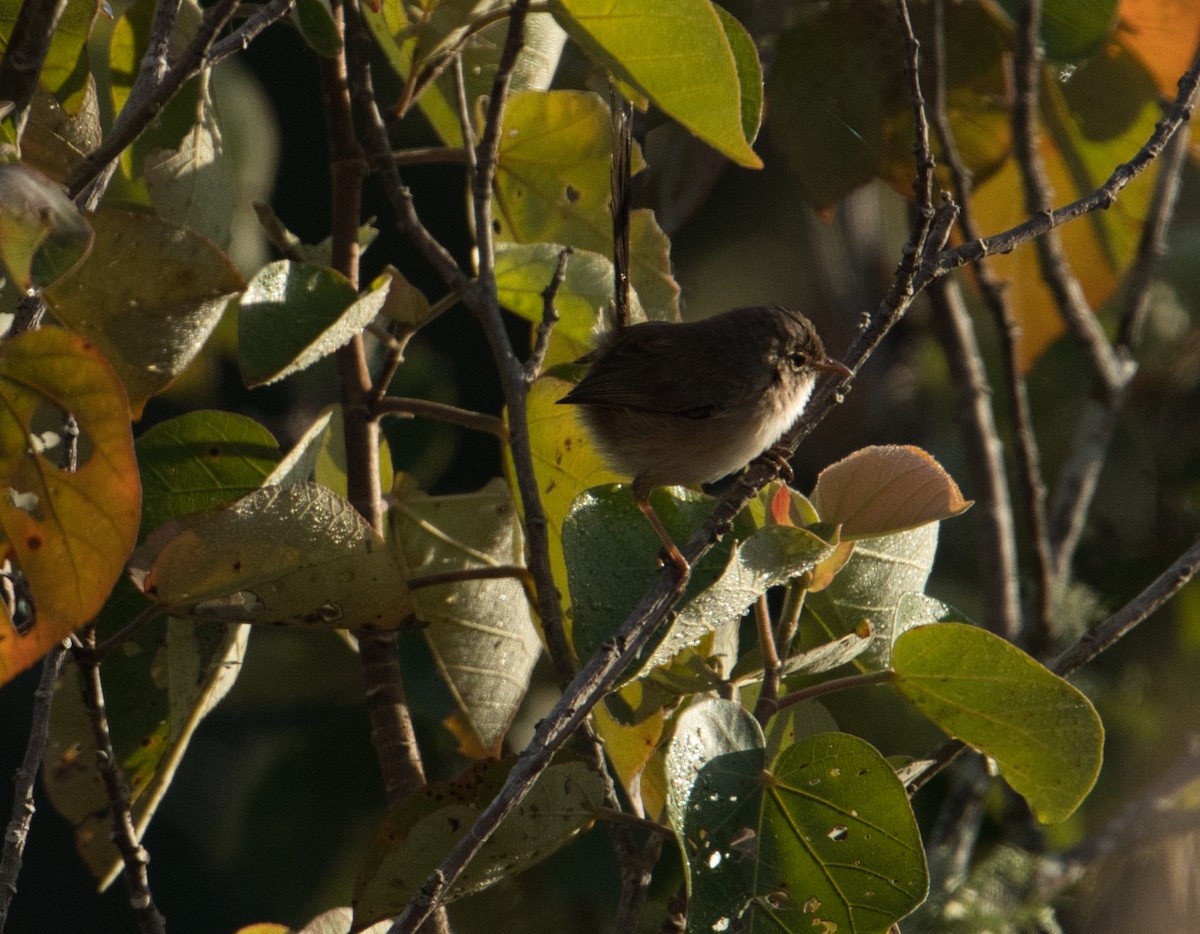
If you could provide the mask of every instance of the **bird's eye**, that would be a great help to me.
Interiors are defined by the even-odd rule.
[[[799,370],[808,364],[808,358],[806,354],[802,353],[794,353],[790,355],[789,360],[794,369]]]

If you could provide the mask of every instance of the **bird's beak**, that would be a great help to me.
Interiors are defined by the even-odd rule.
[[[849,368],[839,361],[834,359],[827,358],[824,360],[815,364],[816,369],[835,374],[843,379],[848,379],[852,377],[853,373]]]

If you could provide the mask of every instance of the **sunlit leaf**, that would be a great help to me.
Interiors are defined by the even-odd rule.
[[[454,782],[431,784],[417,791],[388,816],[364,859],[355,888],[355,928],[399,913],[450,849],[471,825],[481,809],[494,798],[512,764],[512,760],[479,763]],[[481,849],[448,893],[451,900],[480,890],[521,871],[552,854],[590,824],[594,814],[604,801],[600,776],[581,762],[563,762],[550,765]]]
[[[253,278],[240,299],[239,316],[239,359],[243,377],[249,388],[269,384],[308,367],[344,346],[378,314],[385,300],[390,281],[386,280],[360,297],[346,278],[333,269],[280,259],[265,266]]]
[[[653,800],[647,801],[643,794],[643,777],[647,766],[656,751],[666,723],[663,695],[650,682],[634,681],[609,694],[591,713],[597,734],[603,742],[606,757],[634,806],[651,819],[659,819],[658,808]]]
[[[1118,9],[1117,38],[1152,74],[1161,94],[1169,98],[1177,94],[1177,81],[1191,63],[1195,47],[1195,37],[1200,31],[1200,6],[1188,0],[1121,0]]]
[[[1039,819],[1047,824],[1064,820],[1072,814],[1095,784],[1103,756],[1103,728],[1095,709],[1081,692],[1000,637],[965,623],[945,622],[911,629],[897,640],[892,656],[899,689],[919,710],[950,734],[995,760],[1006,781],[1025,798]]]
[[[611,131],[607,104],[595,94],[570,91],[513,93],[506,109],[492,206],[499,241],[561,244],[611,257],[612,241],[610,202]],[[647,209],[631,211],[630,279],[649,318],[678,319],[678,290],[671,273],[668,242]],[[644,166],[639,150],[635,145],[631,170],[635,174]]]
[[[381,538],[344,499],[314,483],[297,483],[285,488],[267,487],[217,511],[176,519],[159,529],[134,553],[130,572],[140,590],[175,616],[198,620],[235,621],[319,628],[393,629],[403,625],[411,610],[401,570]]]
[[[44,292],[53,313],[72,329],[81,332],[99,347],[124,381],[134,416],[139,416],[147,399],[167,387],[195,358],[220,319],[230,296],[243,288],[242,279],[228,258],[208,240],[188,229],[145,214],[103,210],[89,216],[96,235],[94,248],[83,264]]]
[[[842,538],[850,540],[900,532],[957,515],[969,508],[953,479],[928,453],[914,446],[886,445],[863,448],[822,470],[812,494],[812,502],[823,521],[840,525]]]
[[[873,634],[870,645],[859,658],[861,664],[872,669],[887,669],[890,665],[892,643],[910,622],[907,616],[897,613],[906,595],[923,591],[932,567],[938,539],[939,523],[931,523],[912,530],[882,537],[858,541],[848,562],[824,590],[807,594],[806,607],[812,611],[825,637],[834,638],[860,631],[865,621]]]
[[[887,762],[863,740],[840,732],[809,735],[788,746],[766,770],[764,739],[754,720],[737,704],[713,698],[692,706],[681,715],[668,751],[669,812],[689,873],[688,931],[694,934],[723,930],[806,932],[814,930],[883,931],[920,904],[929,885],[922,845],[905,789]]]
[[[95,616],[112,589],[136,540],[140,510],[140,487],[130,427],[128,404],[118,379],[96,348],[81,338],[49,326],[0,343],[0,481],[5,491],[0,497],[0,523],[3,551],[23,578],[33,605],[33,617],[20,635],[6,615],[0,616],[0,684],[28,667],[61,640]],[[71,471],[63,468],[64,447],[70,442],[63,423],[71,416],[79,430],[77,466]]]
[[[574,500],[587,488],[615,482],[620,479],[604,462],[589,440],[573,406],[556,404],[571,388],[572,384],[548,374],[536,380],[531,387],[527,399],[527,416],[534,470],[550,533],[550,558],[557,588],[565,597],[568,593],[566,564],[562,554],[562,526]],[[505,467],[511,486],[515,489],[511,456],[505,456]]]
[[[744,41],[737,42],[741,58],[735,57],[724,23],[709,0],[554,0],[551,6],[561,25],[576,42],[617,76],[645,93],[661,110],[738,164],[758,168],[762,164],[750,145],[743,113],[741,64],[749,72],[745,82],[758,85],[757,62],[747,61]]]
[[[15,163],[0,166],[0,267],[22,292],[43,289],[76,267],[91,249],[93,238],[91,226],[59,186],[38,172],[26,166]]]
[[[472,731],[479,749],[496,752],[527,691],[533,667],[541,651],[528,597],[519,576],[454,581],[430,586],[415,586],[426,576],[524,565],[522,537],[513,502],[503,481],[497,478],[476,493],[434,497],[412,493],[395,496],[388,520],[410,584],[414,613],[428,625],[424,630],[432,655]]]

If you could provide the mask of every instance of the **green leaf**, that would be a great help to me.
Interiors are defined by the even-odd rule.
[[[1074,812],[1096,782],[1103,755],[1103,728],[1095,709],[1081,692],[1006,641],[986,631],[963,623],[945,622],[911,629],[897,640],[892,656],[899,690],[943,730],[995,760],[1008,783],[1027,800],[1040,821],[1050,823],[1064,820]]]
[[[740,64],[748,82],[762,80],[746,65],[747,45],[739,36],[737,44],[741,59],[735,56],[725,24],[709,0],[552,0],[551,9],[569,36],[616,76],[642,91],[665,113],[739,165],[756,168],[763,164],[750,146],[743,109],[743,75],[738,73]]]
[[[825,635],[833,639],[859,630],[864,621],[870,624],[873,635],[871,644],[860,658],[865,667],[879,671],[890,667],[892,646],[895,640],[911,622],[899,609],[907,595],[921,593],[930,574],[937,545],[939,526],[937,522],[904,532],[857,542],[850,560],[825,589],[807,594],[806,605],[814,614]]]
[[[540,654],[540,643],[527,594],[519,577],[513,576],[415,587],[410,591],[417,618],[429,624],[424,631],[435,661],[468,724],[477,750],[496,753],[525,695],[534,666]],[[524,565],[523,541],[515,509],[507,487],[498,477],[476,493],[433,497],[420,494],[398,495],[388,512],[392,536],[410,585],[428,575]]]
[[[1040,39],[1044,47],[1044,53],[1051,60],[1063,62],[1076,61],[1096,51],[1116,26],[1118,0],[1044,0],[1040,28]],[[1022,4],[1016,0],[1001,0],[1000,4],[1014,20],[1020,15]]]
[[[344,346],[378,314],[386,299],[389,282],[385,280],[378,287],[359,296],[344,276],[330,268],[280,259],[267,265],[254,276],[241,297],[239,307],[239,360],[244,382],[251,388],[269,384],[308,367]]]
[[[202,86],[196,122],[183,136],[175,148],[154,149],[146,155],[143,166],[146,186],[154,209],[161,218],[187,227],[206,237],[222,249],[228,248],[231,238],[231,227],[237,203],[238,183],[232,161],[227,154],[224,140],[206,84]]]
[[[176,517],[203,511],[248,495],[260,487],[279,461],[278,445],[271,433],[252,419],[231,412],[194,411],[151,427],[139,437],[135,445],[143,484],[142,535]]]
[[[456,781],[429,784],[411,795],[387,817],[364,860],[354,891],[355,929],[399,913],[450,849],[471,825],[477,813],[497,794],[513,762],[511,758],[502,762],[490,761],[475,765]],[[581,762],[552,763],[489,839],[450,890],[448,901],[475,892],[517,873],[554,853],[590,824],[594,813],[603,805],[603,789],[597,773]]]
[[[86,256],[93,243],[92,227],[58,185],[30,167],[15,163],[0,165],[0,266],[22,292],[43,289],[74,269]]]
[[[140,489],[126,399],[119,380],[97,349],[81,338],[54,327],[44,327],[0,343],[0,487],[7,491],[0,499],[0,547],[23,577],[34,610],[30,627],[20,635],[6,614],[0,614],[0,685],[31,665],[75,629],[90,621],[99,611],[121,573],[136,539],[140,512]],[[64,420],[72,415],[79,431],[76,469],[63,469]]]
[[[44,292],[51,309],[64,324],[88,337],[103,352],[124,381],[134,418],[139,417],[147,399],[165,389],[195,358],[218,323],[231,296],[244,286],[240,275],[227,257],[208,240],[188,229],[147,214],[102,210],[89,217],[97,237],[92,251],[83,264]]]
[[[574,619],[572,637],[579,659],[586,659],[610,638],[659,573],[658,554],[663,545],[625,487],[615,486],[590,489],[576,500],[563,525],[562,538]],[[712,498],[675,487],[654,490],[650,502],[675,542],[684,542],[698,528],[711,510]],[[692,571],[683,606],[719,578],[730,559],[733,544],[728,537],[709,552]],[[642,659],[649,659],[666,634],[660,631],[643,652]],[[713,623],[706,628],[710,631],[717,623],[707,614],[703,617]]]
[[[307,44],[319,55],[325,58],[335,58],[341,50],[343,43],[326,0],[296,0],[293,16],[298,27]]]
[[[879,753],[857,737],[836,733],[809,734],[787,747],[766,771],[762,734],[754,720],[736,703],[711,698],[690,707],[680,716],[667,753],[668,812],[687,864],[689,889],[688,931],[697,934],[719,930],[806,932],[814,930],[883,931],[910,912],[923,899],[928,883],[920,837],[904,787]]]
[[[682,607],[637,675],[644,676],[654,668],[667,663],[684,648],[696,644],[704,636],[723,624],[738,620],[755,601],[770,588],[784,583],[808,571],[833,552],[834,546],[808,530],[777,525],[755,530],[744,541],[735,544],[729,559],[719,577]]]
[[[239,621],[315,628],[394,629],[404,624],[411,610],[402,571],[381,538],[344,499],[316,484],[299,482],[287,487],[265,487],[225,508],[176,519],[158,529],[136,551],[130,563],[131,575],[139,589],[173,615],[201,621]]]

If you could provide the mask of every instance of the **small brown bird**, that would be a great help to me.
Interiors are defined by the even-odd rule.
[[[737,470],[773,446],[803,412],[820,372],[831,372],[845,379],[853,374],[841,363],[828,357],[812,323],[801,313],[776,306],[738,308],[695,323],[647,322],[611,332],[601,339],[588,374],[559,403],[578,405],[585,427],[609,463],[618,471],[631,475],[635,500],[660,537],[671,560],[685,576],[691,570],[647,500],[653,488],[666,485],[692,485],[715,481]]]

